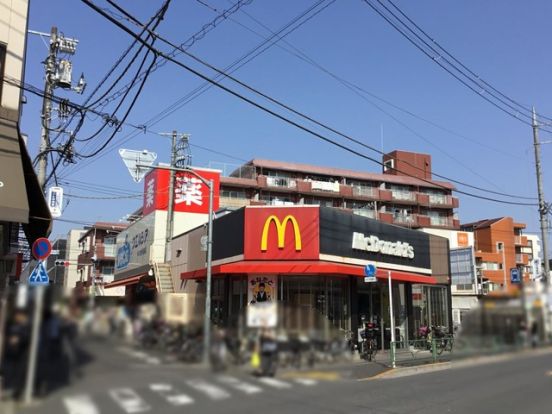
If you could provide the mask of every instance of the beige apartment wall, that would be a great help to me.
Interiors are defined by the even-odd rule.
[[[28,9],[29,4],[28,0],[0,0],[0,42],[7,45],[6,61],[3,75],[7,78],[14,78],[19,81],[22,80],[25,57],[26,38]],[[2,109],[7,109],[19,112],[21,92],[19,88],[4,82],[2,89],[1,104]]]

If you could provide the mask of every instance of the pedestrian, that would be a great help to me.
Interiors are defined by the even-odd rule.
[[[12,391],[12,397],[17,400],[22,396],[25,383],[29,350],[30,338],[30,326],[29,319],[26,313],[21,310],[17,310],[14,315],[12,320],[7,324],[6,331],[5,359],[3,365],[4,369],[5,387]]]

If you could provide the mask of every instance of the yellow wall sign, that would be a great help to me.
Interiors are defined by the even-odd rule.
[[[270,215],[265,222],[262,233],[261,242],[261,251],[267,251],[268,247],[268,236],[272,221],[274,223],[277,231],[278,247],[279,249],[283,249],[285,244],[285,234],[288,223],[291,223],[294,231],[295,245],[295,251],[301,251],[302,247],[301,235],[297,220],[291,215],[286,215],[282,222],[274,215]]]

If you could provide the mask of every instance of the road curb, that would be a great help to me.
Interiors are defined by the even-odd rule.
[[[448,369],[461,368],[477,365],[482,365],[496,363],[509,360],[516,358],[524,358],[549,354],[552,354],[552,347],[548,347],[537,349],[525,350],[503,354],[492,355],[475,357],[467,359],[422,365],[413,367],[401,367],[388,370],[374,376],[360,379],[356,381],[365,381],[381,379],[390,379],[440,371]]]

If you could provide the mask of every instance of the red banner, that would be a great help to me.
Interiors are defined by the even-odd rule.
[[[186,172],[177,172],[174,185],[174,212],[183,212],[207,214],[209,206],[209,187],[193,174]],[[143,214],[144,216],[155,210],[167,210],[168,206],[168,200],[170,171],[162,169],[154,169],[145,177],[144,186]],[[219,202],[220,174],[218,171],[198,169],[194,167],[194,171],[200,176],[206,180],[212,180],[214,187],[213,211],[219,210]]]

